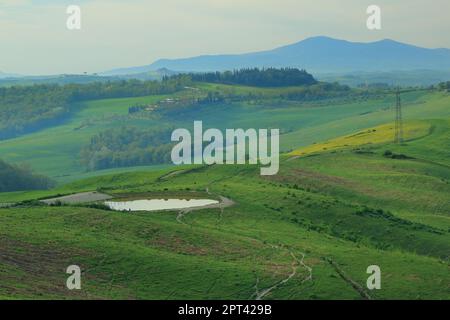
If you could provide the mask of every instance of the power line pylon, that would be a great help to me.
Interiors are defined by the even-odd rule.
[[[401,90],[397,89],[396,94],[396,107],[395,132],[395,138],[394,142],[398,144],[404,143],[403,142],[403,126],[402,109],[402,105],[401,100],[400,91]]]

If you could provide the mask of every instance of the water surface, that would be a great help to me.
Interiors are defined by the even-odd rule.
[[[104,203],[113,210],[120,211],[151,211],[170,210],[192,208],[202,207],[217,204],[219,203],[219,201],[208,199],[192,199],[188,200],[184,199],[153,199],[149,200],[144,200],[122,201],[118,202],[108,201]]]

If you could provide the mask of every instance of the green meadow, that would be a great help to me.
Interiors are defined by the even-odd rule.
[[[354,102],[340,99],[328,101],[310,102],[286,102],[272,99],[289,89],[266,89],[237,86],[203,85],[198,86],[205,92],[229,91],[231,86],[233,91],[257,94],[261,92],[272,98],[265,98],[261,101],[224,104],[195,108],[184,111],[176,110],[171,114],[151,113],[143,118],[127,114],[129,107],[141,104],[154,104],[167,98],[189,97],[193,94],[188,89],[172,95],[100,100],[85,102],[77,104],[71,118],[64,124],[12,139],[0,141],[0,154],[2,159],[11,163],[28,165],[37,172],[45,174],[59,182],[66,182],[79,179],[80,175],[88,174],[81,164],[80,154],[81,148],[89,143],[91,137],[105,130],[125,126],[131,126],[144,129],[170,127],[177,127],[191,128],[195,120],[201,119],[205,126],[222,129],[229,128],[280,128],[282,134],[280,143],[283,151],[291,151],[297,148],[352,133],[359,130],[391,122],[393,115],[392,105],[394,97],[390,94]],[[450,102],[449,96],[438,92],[428,93],[420,92],[406,93],[403,98],[405,105],[405,119],[438,119],[450,117],[450,111],[447,106]]]
[[[54,190],[0,193],[0,203],[17,203],[13,208],[0,208],[0,298],[11,299],[321,299],[450,299],[449,252],[450,248],[450,96],[447,92],[418,91],[404,94],[405,142],[399,145],[393,142],[394,96],[388,94],[356,101],[287,102],[267,99],[199,108],[170,119],[157,113],[145,119],[129,116],[128,108],[136,104],[151,104],[171,96],[101,100],[81,103],[71,119],[65,124],[13,139],[0,142],[0,158],[15,163],[28,163],[38,172],[46,174],[60,182]],[[201,120],[211,128],[280,128],[283,153],[278,175],[262,177],[258,166],[244,165],[175,167],[168,165],[115,169],[88,173],[79,162],[79,150],[97,132],[122,125],[191,127],[194,120]],[[49,206],[40,204],[36,200],[86,191],[99,191],[118,198],[137,196],[147,198],[163,195],[167,198],[194,195],[207,198],[222,196],[235,201],[231,207],[197,210],[182,215],[177,211],[147,212],[118,212],[82,205]],[[65,286],[67,266],[76,264],[82,268],[82,290],[68,291]],[[367,290],[367,266],[380,265],[382,275],[381,290]],[[225,90],[225,86],[203,85],[202,90]],[[273,97],[276,89],[256,89]],[[249,88],[235,87],[245,93]]]

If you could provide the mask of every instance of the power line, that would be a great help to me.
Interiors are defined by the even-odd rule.
[[[395,109],[396,113],[395,120],[395,134],[394,143],[400,144],[403,143],[404,139],[403,132],[403,122],[402,109],[402,105],[400,91],[401,90],[397,89],[396,94],[396,105]]]

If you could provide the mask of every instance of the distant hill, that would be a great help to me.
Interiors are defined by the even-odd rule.
[[[123,74],[119,72],[117,75],[113,75],[108,72],[100,74],[62,74],[35,76],[21,76],[10,74],[0,73],[0,87],[6,87],[16,85],[52,84],[58,84],[62,85],[67,84],[84,84],[98,82],[114,81],[131,79],[148,80],[160,80],[165,76],[170,76],[178,74],[180,72],[175,72],[165,69],[160,69],[160,70],[129,74]]]
[[[294,67],[306,70],[313,73],[330,73],[359,71],[372,72],[399,70],[439,70],[450,69],[450,49],[427,49],[390,40],[385,40],[369,43],[352,42],[325,37],[313,37],[297,43],[267,51],[244,54],[228,55],[209,55],[180,59],[161,59],[150,65],[109,71],[104,75],[113,75],[141,73],[164,68],[181,72],[198,72],[221,71],[253,67]]]
[[[450,70],[413,70],[409,71],[398,71],[364,72],[334,73],[317,73],[313,75],[319,80],[327,82],[339,82],[340,84],[355,87],[361,87],[373,85],[382,86],[428,86],[435,85],[450,80]]]
[[[50,84],[58,84],[62,85],[67,84],[83,84],[88,83],[109,81],[120,80],[120,77],[104,77],[97,75],[72,75],[68,74],[66,75],[62,74],[62,75],[36,76],[17,76],[0,78],[0,87],[6,87],[16,85],[27,85]]]
[[[132,74],[132,78],[136,78],[144,80],[158,80],[166,76],[171,76],[180,73],[164,68],[151,69],[147,66],[142,67],[137,67],[118,69],[113,70],[100,73],[101,76],[109,77],[114,76],[122,78],[131,78]]]
[[[47,189],[53,186],[53,182],[51,180],[44,176],[34,174],[30,171],[28,169],[12,165],[5,162],[0,159],[0,192],[6,192],[17,191],[30,190]]]
[[[0,79],[10,78],[15,77],[20,77],[19,75],[15,74],[5,73],[1,71],[0,72]]]

